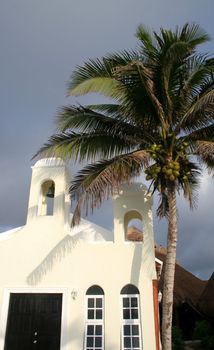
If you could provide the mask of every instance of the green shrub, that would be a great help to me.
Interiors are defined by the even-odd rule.
[[[184,344],[182,332],[178,327],[174,326],[172,328],[172,342],[173,344],[172,349],[175,350],[183,350],[184,348]]]
[[[198,339],[201,340],[202,344],[206,350],[214,350],[214,326],[207,322],[208,321],[202,320],[204,321],[197,322],[196,325],[194,332],[194,339]]]

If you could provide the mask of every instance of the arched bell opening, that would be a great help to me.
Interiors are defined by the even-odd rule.
[[[55,184],[53,180],[47,180],[41,185],[40,200],[39,211],[39,215],[45,215],[49,216],[53,215],[54,207],[55,189]]]
[[[128,241],[135,241],[142,242],[143,240],[143,220],[142,216],[138,211],[134,210],[127,212],[124,217],[124,224],[125,240]]]

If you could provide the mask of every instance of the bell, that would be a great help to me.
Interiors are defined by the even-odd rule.
[[[50,198],[54,198],[55,188],[54,184],[52,183],[50,187],[49,186],[48,191],[46,195],[46,196]]]

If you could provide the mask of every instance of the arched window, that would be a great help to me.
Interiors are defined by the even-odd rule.
[[[104,318],[104,292],[102,288],[97,285],[93,285],[87,290],[86,295],[86,310],[85,333],[85,341],[84,350],[103,350],[104,346],[104,322],[103,324]]]
[[[104,295],[104,292],[102,288],[97,285],[94,285],[89,288],[88,289],[86,293],[86,295]]]
[[[128,284],[122,288],[121,293],[122,294],[127,294],[125,295],[134,294],[139,294],[139,291],[137,287],[131,284]]]
[[[54,205],[55,189],[55,185],[54,181],[50,180],[46,180],[41,186],[41,194],[39,208],[39,215],[53,215]]]
[[[141,332],[140,318],[139,295],[139,291],[137,287],[131,284],[128,284],[122,288],[121,293],[121,302],[122,316],[121,314],[122,322],[122,326],[121,328],[122,332],[121,337],[122,343],[122,347],[121,345],[122,350],[138,350],[142,349]]]
[[[130,241],[143,241],[143,222],[141,214],[137,211],[136,210],[132,210],[132,211],[127,212],[124,217],[124,224],[125,236],[125,240]]]

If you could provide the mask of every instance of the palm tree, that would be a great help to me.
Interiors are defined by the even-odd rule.
[[[108,198],[122,183],[127,182],[145,171],[147,180],[151,181],[150,187],[160,195],[160,203],[157,212],[160,217],[168,216],[168,234],[163,296],[162,342],[164,350],[171,350],[171,334],[174,278],[177,236],[177,220],[176,193],[182,192],[192,207],[194,203],[194,191],[198,185],[197,177],[200,173],[201,168],[196,162],[196,158],[209,167],[214,165],[214,93],[213,60],[208,60],[206,55],[201,55],[196,52],[197,46],[209,40],[208,35],[196,24],[185,24],[182,28],[178,28],[174,31],[162,29],[158,32],[151,32],[142,26],[138,27],[136,35],[139,41],[139,48],[134,51],[125,51],[106,56],[101,59],[90,60],[82,66],[77,67],[71,78],[68,90],[71,95],[84,95],[92,92],[99,93],[111,99],[113,103],[98,104],[86,106],[66,106],[61,109],[57,118],[57,131],[39,151],[36,155],[51,155],[74,159],[79,162],[84,161],[88,162],[72,181],[70,188],[71,197],[77,201],[72,223],[78,225],[83,208],[87,212],[101,205],[104,199]]]

